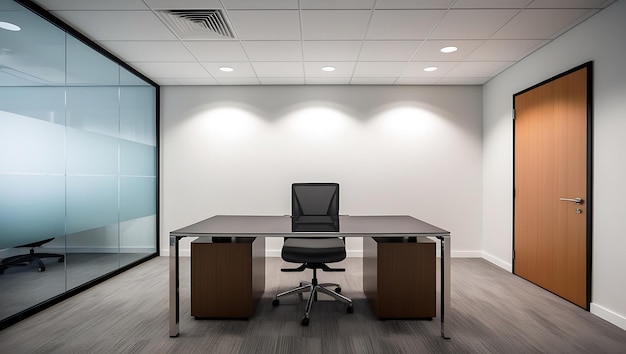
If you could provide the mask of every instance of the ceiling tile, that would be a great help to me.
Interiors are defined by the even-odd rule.
[[[454,0],[418,0],[420,1],[412,0],[378,0],[376,4],[376,9],[448,9],[454,2]]]
[[[303,64],[300,62],[251,62],[252,65],[258,77],[267,77],[265,78],[274,77],[304,77]]]
[[[290,9],[298,9],[298,0],[265,0],[261,1],[257,0],[221,0],[223,3],[226,9]]]
[[[192,62],[196,60],[181,42],[175,41],[102,41],[101,44],[110,51],[115,53],[122,59],[126,61],[140,61],[149,62],[147,61],[170,62],[178,61],[187,62]]]
[[[54,14],[83,32],[88,33],[91,39],[98,40],[175,40],[176,38],[151,11],[56,11]]]
[[[356,66],[355,71],[353,77],[361,77],[365,78],[378,77],[398,77],[402,72],[406,66],[406,62],[358,62]]]
[[[460,61],[464,59],[485,41],[483,40],[428,40],[423,43],[413,58],[412,61]],[[450,46],[454,46],[458,47],[458,51],[450,53],[442,53],[441,49]]]
[[[355,62],[305,62],[304,65],[305,75],[307,78],[316,77],[323,77],[327,78],[334,77],[351,77],[355,67]],[[335,67],[335,71],[328,72],[321,69],[326,66],[331,66]]]
[[[500,10],[489,9],[485,10],[450,10],[428,39],[488,39],[501,27],[518,13],[518,10]]]
[[[260,83],[263,85],[304,85],[305,83],[305,79],[303,78],[259,78]]]
[[[549,41],[543,40],[487,40],[466,58],[469,61],[516,61],[521,59],[533,51],[546,44]]]
[[[182,78],[177,81],[181,85],[216,85],[220,83],[215,79],[211,78]]]
[[[410,60],[420,46],[423,41],[365,41],[358,60],[363,61],[406,61]]]
[[[217,79],[220,85],[259,85],[260,81],[255,77],[243,78],[245,77],[236,78],[238,77],[219,77]]]
[[[553,9],[558,8],[585,8],[589,9],[596,8],[607,5],[605,0],[535,0],[530,4],[529,8],[549,8]]]
[[[481,85],[487,82],[491,77],[459,77],[461,78],[455,77],[446,77],[440,78],[437,82],[437,84],[452,85]]]
[[[176,1],[168,0],[144,0],[149,7],[153,9],[163,10],[186,9],[222,9],[222,4],[221,6],[220,0],[174,0]],[[103,2],[109,2],[108,1],[101,1]]]
[[[172,63],[144,62],[131,62],[130,64],[143,74],[151,78],[209,78],[211,77],[207,71],[203,67],[203,66],[197,63]]]
[[[362,44],[361,41],[303,41],[303,53],[305,61],[357,61]]]
[[[450,70],[446,76],[451,77],[491,77],[500,72],[511,63],[505,62],[460,62],[457,66]]]
[[[393,39],[398,40],[407,39],[425,39],[445,14],[444,10],[379,10],[374,13],[371,20],[367,34],[367,39],[384,40]]]
[[[493,39],[538,39],[553,38],[555,34],[560,34],[563,28],[575,23],[577,19],[581,18],[591,10],[583,9],[533,9],[529,10],[524,10],[514,18],[501,29],[493,35]]]
[[[408,65],[400,77],[439,77],[443,76],[453,68],[459,64],[456,62],[413,62],[408,64]],[[425,67],[438,67],[438,70],[430,72],[423,71]]]
[[[240,40],[300,40],[300,23],[299,12],[296,10],[261,10],[257,11],[247,10],[232,10],[228,12],[234,31]]]
[[[368,10],[304,10],[301,12],[302,22],[302,35],[304,40],[361,40],[365,38],[368,23],[372,12]]]
[[[303,9],[373,9],[376,0],[300,0],[300,8]]]
[[[242,44],[244,49],[247,54],[250,61],[302,61],[302,46],[300,41],[243,41]]]
[[[353,77],[349,84],[362,85],[392,85],[397,80],[394,78],[386,78],[382,77],[380,78],[354,78]]]
[[[349,85],[351,80],[350,78],[306,78],[304,82],[308,85]]]
[[[34,0],[39,4],[158,83],[165,85],[314,85],[321,84],[370,85],[480,85],[574,26],[611,4],[614,0],[263,0]],[[155,12],[166,9],[222,9],[236,35],[236,39],[183,38],[176,35],[161,21]],[[447,54],[439,52],[443,46],[457,46],[460,50]],[[425,65],[439,66],[439,70],[432,73],[422,72]],[[329,73],[318,70],[324,65],[336,66],[337,70]],[[220,66],[230,66],[236,69],[229,73],[219,71]]]
[[[250,63],[246,62],[202,62],[202,65],[211,75],[217,79],[226,78],[257,77]],[[233,68],[235,70],[231,72],[224,72],[218,69],[225,66]]]
[[[239,41],[185,41],[184,44],[199,61],[203,62],[218,61],[216,62],[235,61],[247,61],[248,59]]]
[[[481,9],[511,8],[515,8],[520,9],[524,8],[534,0],[458,0],[454,3],[453,8],[458,9],[458,8]]]
[[[148,8],[142,0],[110,0],[106,1],[98,0],[37,0],[33,1],[49,11],[64,10],[147,10]]]
[[[438,80],[438,78],[436,77],[412,77],[406,78],[402,77],[404,78],[398,78],[395,82],[395,84],[400,85],[431,85],[435,84]]]

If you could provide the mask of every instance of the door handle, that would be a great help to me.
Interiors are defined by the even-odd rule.
[[[584,202],[582,198],[560,198],[560,201],[564,201],[573,202],[577,204],[583,204],[583,202]]]

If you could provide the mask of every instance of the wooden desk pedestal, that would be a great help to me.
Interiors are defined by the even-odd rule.
[[[425,239],[412,240],[363,237],[363,244],[364,253],[363,260],[363,290],[378,318],[431,318],[436,316],[436,242]]]
[[[233,241],[229,238],[225,238],[223,242],[216,242],[199,239],[191,243],[191,315],[200,318],[248,318],[253,316],[257,305],[264,292],[265,284],[265,238],[237,238]]]

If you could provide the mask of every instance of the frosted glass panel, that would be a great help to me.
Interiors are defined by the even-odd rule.
[[[0,249],[26,244],[54,237],[63,236],[65,232],[65,176],[7,175],[0,175]]]
[[[156,145],[156,121],[154,117],[156,116],[155,91],[154,87],[138,86],[122,86],[120,89],[120,137],[130,141],[134,141],[149,145]]]
[[[69,290],[115,270],[119,268],[119,233],[117,224],[114,224],[67,235],[66,238],[67,251],[66,255],[67,273],[67,288]]]
[[[68,128],[67,131],[67,174],[96,174],[117,175],[118,171],[118,139],[104,135]]]
[[[156,213],[156,177],[120,177],[120,184],[121,191],[120,196],[120,220],[124,221],[151,215]]]
[[[17,32],[12,31],[0,30],[0,64],[3,72],[9,80],[0,82],[0,86],[16,85],[37,86],[63,85],[65,80],[65,33],[53,24],[43,20],[38,16],[17,6],[14,11],[3,11],[0,17],[0,21],[5,21],[19,25],[22,30]],[[14,3],[11,1],[3,0],[3,3]]]
[[[131,73],[126,69],[121,67],[120,70],[120,86],[142,86],[146,87],[153,88],[152,85],[151,85],[139,77]]]
[[[67,235],[67,253],[116,253],[119,251],[118,224],[113,224],[74,233]]]
[[[101,53],[47,21],[44,13],[37,15],[13,0],[0,0],[0,20],[18,24],[22,30],[17,32],[0,30],[0,261],[0,328],[14,315],[92,281],[157,252],[157,114],[158,89]],[[44,265],[33,261],[27,266],[12,256],[27,256],[31,252],[55,255],[43,259]],[[53,238],[40,247],[17,247]]]
[[[156,240],[154,236],[156,233],[156,214],[151,216],[125,221],[120,223],[120,267],[144,257],[148,254],[156,253]]]
[[[96,176],[67,176],[67,234],[118,223],[118,177]]]
[[[119,91],[118,87],[67,87],[67,117],[66,115],[67,126],[79,129],[93,132],[116,137],[119,135],[119,101],[118,99]]]
[[[48,174],[65,174],[65,130],[63,126],[7,112],[0,110],[0,173],[21,174],[43,173]]]
[[[0,111],[5,111],[61,125],[65,124],[65,87],[0,87]],[[0,77],[0,86],[3,86],[4,83]]]
[[[116,89],[119,84],[119,65],[107,58],[73,37],[67,36],[67,85],[75,85],[114,86]]]
[[[156,147],[122,140],[120,140],[120,157],[121,161],[120,168],[120,174],[123,175],[151,176],[156,176]]]

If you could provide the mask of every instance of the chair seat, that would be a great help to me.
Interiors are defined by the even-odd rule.
[[[287,238],[284,243],[281,256],[285,261],[295,263],[330,263],[342,261],[346,258],[346,254],[344,242],[339,238]]]

